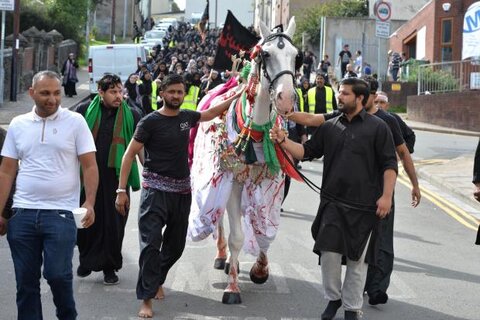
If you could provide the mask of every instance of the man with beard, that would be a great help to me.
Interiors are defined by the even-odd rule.
[[[389,286],[394,262],[394,249],[393,245],[394,229],[394,219],[395,207],[394,200],[392,197],[392,206],[389,215],[380,221],[379,226],[379,249],[377,255],[377,263],[374,265],[369,265],[365,288],[369,297],[369,304],[374,305],[387,303],[388,299],[387,290]],[[403,138],[399,124],[394,117],[378,106],[383,97],[377,97],[378,81],[369,75],[363,78],[369,85],[371,92],[370,96],[366,104],[365,108],[368,113],[376,116],[383,120],[391,130],[396,151],[400,159],[412,185],[411,198],[411,203],[414,208],[420,203],[421,194],[412,158],[405,142]]]
[[[41,290],[40,280],[42,275],[48,282],[56,309],[56,318],[61,319],[77,319],[73,290],[72,260],[74,252],[77,230],[72,210],[79,207],[81,183],[80,168],[83,173],[83,185],[86,195],[82,207],[88,210],[86,216],[82,221],[85,228],[90,227],[95,221],[94,204],[98,181],[98,172],[95,160],[95,146],[86,124],[80,115],[61,107],[61,81],[58,75],[51,71],[41,71],[34,75],[29,93],[35,104],[30,112],[17,116],[11,121],[1,153],[3,157],[0,169],[0,213],[3,211],[16,175],[16,188],[13,201],[13,217],[7,221],[1,216],[0,221],[0,236],[6,232],[14,266],[17,292],[16,299],[19,319],[43,319],[42,313]],[[2,303],[8,303],[4,297]]]
[[[128,144],[132,138],[136,125],[140,119],[140,114],[135,110],[129,107],[123,99],[123,86],[120,78],[115,75],[106,75],[98,81],[98,95],[89,103],[81,105],[75,110],[84,116],[92,133],[97,150],[96,157],[98,165],[100,180],[96,196],[95,211],[97,215],[96,223],[90,228],[78,230],[77,242],[80,262],[77,272],[78,277],[86,277],[93,271],[103,271],[105,285],[114,285],[119,283],[119,279],[115,272],[121,269],[123,260],[121,252],[125,226],[128,218],[128,211],[117,211],[115,206],[116,192],[120,170],[121,161]],[[129,172],[128,184],[124,184],[124,192],[129,192],[129,186],[134,190],[140,189],[140,180],[136,163]]]
[[[384,304],[388,301],[387,289],[390,283],[390,278],[393,270],[394,258],[393,235],[394,237],[394,214],[395,210],[394,199],[392,199],[392,206],[389,215],[380,221],[379,226],[379,245],[376,263],[369,266],[365,289],[369,297],[369,304],[373,305]],[[420,202],[421,194],[412,158],[405,142],[403,138],[399,124],[393,116],[380,108],[380,104],[384,96],[376,94],[378,87],[378,81],[369,75],[363,78],[369,85],[370,94],[365,106],[365,110],[370,114],[382,119],[388,126],[392,135],[396,151],[400,159],[412,185],[411,198],[413,208],[417,207]],[[295,113],[288,118],[292,120],[316,126],[320,126],[327,120],[338,116],[338,113],[312,115]]]
[[[134,158],[143,148],[145,152],[142,191],[138,216],[141,250],[139,261],[140,270],[136,290],[138,299],[142,300],[138,316],[144,318],[153,317],[152,298],[162,299],[164,295],[162,286],[170,269],[182,254],[185,246],[191,200],[190,175],[188,164],[188,148],[190,128],[194,127],[198,122],[211,120],[225,111],[233,100],[240,95],[243,90],[239,90],[236,94],[202,112],[180,109],[185,96],[185,83],[182,76],[173,74],[166,77],[161,84],[159,93],[164,103],[160,109],[142,118],[122,160],[121,172],[118,186],[116,204],[118,210],[122,213],[129,209],[129,196],[124,192],[127,184],[127,176]]]
[[[324,157],[324,168],[322,181],[321,202],[315,219],[312,226],[312,235],[315,241],[314,252],[320,255],[320,260],[325,296],[329,303],[321,316],[322,320],[333,319],[339,307],[344,306],[346,320],[358,320],[363,302],[363,291],[368,268],[367,262],[372,262],[372,248],[376,238],[374,230],[379,220],[387,216],[390,210],[397,171],[397,161],[391,133],[384,121],[367,113],[364,108],[369,96],[369,88],[366,82],[357,78],[348,78],[341,81],[338,99],[338,107],[342,114],[327,121],[315,131],[311,138],[302,145],[289,140],[281,128],[276,127],[271,130],[270,137],[297,159],[310,159]],[[346,273],[342,288],[341,269],[342,256],[346,256]]]

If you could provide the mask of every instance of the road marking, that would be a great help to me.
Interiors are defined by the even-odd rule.
[[[426,198],[456,220],[466,227],[473,230],[477,231],[479,225],[479,221],[469,213],[432,191],[420,186],[420,190],[422,191],[422,197]],[[408,188],[411,188],[411,185],[404,171],[402,171],[398,177],[398,181]]]

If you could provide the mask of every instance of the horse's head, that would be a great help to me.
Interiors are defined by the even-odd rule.
[[[294,16],[292,17],[285,32],[276,32],[272,33],[264,23],[260,20],[260,32],[262,39],[260,42],[261,49],[257,59],[261,65],[262,70],[261,73],[263,75],[261,81],[262,86],[268,87],[269,93],[274,107],[279,114],[283,115],[293,110],[295,100],[297,99],[295,89],[295,69],[296,63],[299,57],[299,50],[293,45],[292,38],[296,28]]]

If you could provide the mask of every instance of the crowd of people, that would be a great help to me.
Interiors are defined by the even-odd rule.
[[[164,40],[164,44],[153,49],[147,61],[142,62],[124,84],[117,75],[105,75],[98,83],[98,96],[71,112],[60,107],[62,78],[52,71],[41,71],[34,76],[29,93],[35,105],[31,112],[17,117],[11,122],[7,133],[0,130],[3,160],[0,169],[0,235],[7,233],[17,280],[17,303],[19,319],[41,319],[40,281],[41,269],[51,288],[59,319],[75,319],[77,315],[72,286],[73,273],[72,264],[74,246],[78,244],[80,264],[76,272],[78,277],[87,277],[93,272],[103,272],[105,285],[116,285],[120,280],[117,273],[122,267],[122,242],[130,208],[130,191],[142,189],[139,212],[140,251],[136,297],[142,301],[138,315],[143,318],[153,317],[152,300],[164,298],[163,285],[169,270],[184,252],[191,199],[187,148],[190,128],[202,121],[208,121],[223,113],[242,91],[202,112],[195,111],[201,97],[231,76],[226,70],[214,70],[214,58],[219,29],[210,30],[204,40],[192,26],[180,24],[178,28],[171,28]],[[352,57],[346,44],[337,61],[347,76],[340,83],[337,97],[329,82],[330,61],[326,54],[315,70],[312,54],[306,54],[303,63],[303,76],[298,79],[298,105],[288,117],[289,137],[280,127],[272,129],[269,137],[299,160],[324,157],[324,172],[322,202],[312,227],[314,251],[320,255],[323,283],[328,304],[321,317],[325,320],[333,319],[341,306],[345,307],[345,319],[358,320],[365,291],[372,306],[388,302],[387,292],[393,267],[393,236],[394,192],[398,155],[412,184],[412,207],[419,205],[421,196],[411,156],[415,140],[414,132],[402,121],[388,112],[388,95],[378,90],[377,79],[367,76],[358,50],[354,65],[350,64]],[[88,212],[82,221],[84,229],[76,229],[72,210],[80,205]],[[342,289],[340,269],[343,254],[347,259],[347,271]],[[76,63],[71,59],[65,66],[64,78],[71,79],[69,72]],[[474,183],[478,184],[479,153],[477,149]],[[378,263],[373,263],[375,241],[379,242]],[[354,201],[345,206],[330,194]],[[315,85],[310,84],[310,75],[315,72]],[[74,94],[69,86],[64,88],[66,95]],[[143,166],[143,173],[138,172],[137,159]],[[368,181],[372,188],[357,188]],[[44,132],[40,127],[51,126],[55,129]],[[38,220],[46,227],[38,232]],[[357,216],[358,211],[374,213]],[[351,134],[338,135],[345,129]],[[478,188],[474,197],[480,198]]]

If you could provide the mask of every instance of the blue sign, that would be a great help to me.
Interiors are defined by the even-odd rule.
[[[480,28],[480,4],[477,4],[477,6],[473,8],[471,6],[465,15],[464,22],[464,33],[470,33],[478,31]]]

